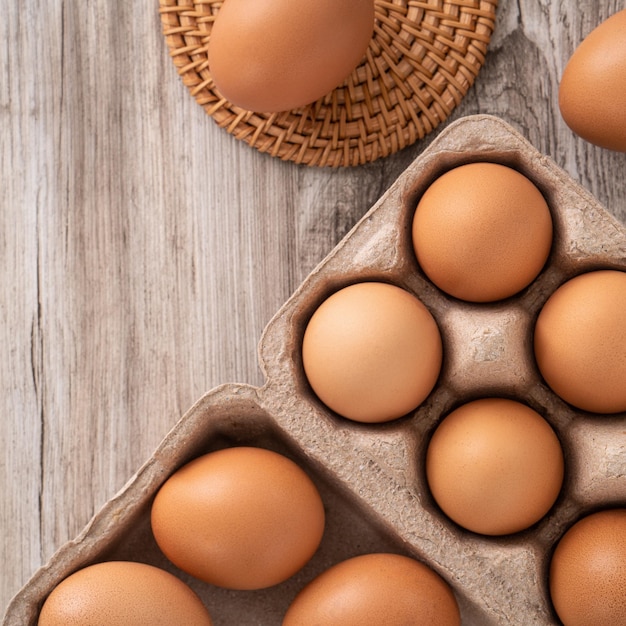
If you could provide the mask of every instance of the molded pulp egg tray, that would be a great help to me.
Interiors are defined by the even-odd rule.
[[[262,388],[230,383],[211,390],[184,415],[141,469],[92,520],[78,538],[62,547],[12,600],[4,624],[35,624],[42,602],[53,587],[73,571],[100,560],[127,559],[150,563],[176,573],[201,596],[217,625],[279,624],[288,605],[304,584],[333,564],[354,555],[377,551],[399,552],[425,562],[450,584],[460,605],[463,625],[520,624],[558,624],[548,592],[548,565],[555,544],[569,526],[587,512],[626,503],[626,415],[601,416],[576,410],[551,393],[537,370],[532,351],[533,324],[543,304],[559,285],[576,274],[599,268],[626,269],[626,231],[587,192],[501,120],[488,116],[473,116],[450,125],[399,178],[295,292],[265,328],[258,353],[266,381]],[[276,450],[295,460],[317,483],[327,511],[327,527],[319,551],[299,573],[280,585],[260,591],[230,591],[204,584],[177,570],[160,552],[150,531],[150,506],[157,489],[177,468],[205,452],[233,445],[254,445]],[[341,418],[321,404],[307,384],[301,360],[301,343],[308,319],[323,300],[340,287],[366,280],[379,280],[395,284],[415,294],[431,311],[441,329],[445,361],[437,384],[427,400],[411,414],[386,424],[361,424]],[[513,298],[490,304],[471,304],[446,296],[429,282],[418,266],[411,244],[411,224],[418,198],[435,178],[452,167],[474,161],[491,161],[511,166],[529,177],[543,193],[553,214],[554,240],[550,258],[535,282]],[[471,533],[454,524],[440,511],[430,496],[425,477],[425,454],[430,435],[445,413],[469,400],[488,396],[510,397],[529,404],[551,423],[564,449],[566,469],[564,487],[550,512],[531,528],[513,535],[492,537]]]

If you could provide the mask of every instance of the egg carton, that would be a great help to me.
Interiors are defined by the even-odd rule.
[[[78,537],[60,548],[13,599],[4,618],[4,625],[34,625],[45,596],[67,575],[87,565],[104,560],[127,559],[149,563],[173,572],[190,585],[204,601],[217,625],[279,625],[290,602],[306,583],[333,564],[357,554],[386,551],[409,555],[427,564],[450,584],[458,601],[464,626],[559,624],[547,591],[549,561],[555,544],[568,527],[586,512],[626,503],[626,414],[602,416],[574,409],[552,393],[539,375],[532,352],[533,325],[543,304],[561,283],[582,272],[601,268],[626,269],[626,230],[586,191],[500,119],[483,115],[460,119],[440,134],[307,278],[268,324],[259,343],[259,359],[266,381],[262,387],[227,383],[208,392],[186,413],[125,487],[97,513]],[[285,454],[306,470],[319,488],[327,513],[327,525],[320,549],[302,570],[282,584],[260,591],[228,591],[195,580],[173,566],[158,549],[150,529],[150,506],[156,491],[173,472],[191,459],[213,450],[236,445],[262,446]],[[388,281],[413,293],[430,309],[441,330],[445,356],[438,383],[424,403],[409,415],[385,424],[362,424],[343,419],[324,406],[310,389],[303,371],[301,345],[306,324],[318,306],[340,287],[367,280]],[[456,165],[485,160],[511,166],[526,175],[543,193],[553,214],[554,240],[550,256],[541,274],[517,296],[489,304],[474,304],[453,299],[436,288],[419,269],[411,244],[411,223],[418,199],[433,180]],[[547,418],[561,440],[566,466],[564,487],[550,512],[528,530],[495,538],[466,531],[448,519],[431,499],[425,476],[425,454],[430,435],[445,414],[462,403],[484,396],[510,397],[528,404]]]

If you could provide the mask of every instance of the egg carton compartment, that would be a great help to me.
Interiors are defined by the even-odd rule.
[[[259,343],[259,360],[267,381],[261,388],[231,384],[209,391],[181,419],[152,456],[122,490],[92,520],[79,537],[65,545],[32,578],[10,604],[3,624],[36,624],[38,612],[48,593],[65,577],[88,564],[110,559],[130,559],[154,564],[177,574],[201,596],[217,624],[280,624],[286,607],[304,584],[331,565],[353,555],[381,551],[406,554],[426,563],[450,585],[458,601],[464,626],[559,624],[548,594],[548,563],[557,540],[575,520],[594,509],[626,505],[626,414],[600,416],[575,409],[556,396],[543,381],[536,366],[532,348],[533,325],[542,306],[559,285],[583,271],[602,268],[626,269],[626,230],[603,209],[593,197],[501,120],[488,116],[472,116],[450,125],[409,167],[302,284],[268,324]],[[235,445],[254,445],[275,450],[293,459],[310,475],[320,490],[328,518],[321,548],[303,570],[282,584],[261,591],[227,591],[199,582],[176,569],[159,551],[149,527],[150,505],[159,487],[177,468],[205,452]],[[486,160],[514,167],[535,183],[549,203],[554,227],[553,251],[541,273],[526,289],[504,301],[476,305],[452,298],[435,287],[419,268],[411,244],[411,222],[419,198],[434,179],[456,165]],[[443,366],[435,389],[414,412],[385,424],[360,424],[340,417],[317,400],[304,375],[301,351],[304,332],[312,313],[331,294],[344,286],[368,280],[384,281],[406,289],[424,303],[438,323],[443,341]],[[507,397],[528,404],[545,417],[558,435],[565,457],[565,486],[551,510],[531,528],[512,535],[489,537],[465,530],[443,515],[430,494],[425,477],[425,453],[432,433],[445,414],[469,400],[489,396]]]
[[[472,116],[450,125],[410,167],[305,281],[267,327],[260,343],[260,358],[268,379],[266,393],[281,424],[316,458],[366,501],[402,540],[428,562],[479,615],[475,624],[559,624],[550,602],[547,579],[549,559],[556,541],[577,518],[595,509],[626,504],[626,433],[624,413],[602,416],[575,409],[553,393],[542,379],[535,362],[532,341],[534,325],[541,307],[558,286],[578,274],[595,269],[626,269],[626,230],[602,208],[594,198],[504,122],[490,116]],[[443,342],[443,365],[439,381],[426,401],[410,415],[385,424],[358,424],[338,416],[321,403],[308,385],[302,364],[301,347],[305,328],[314,311],[328,296],[346,285],[371,280],[388,282],[410,291],[428,307],[439,325]],[[530,179],[543,194],[551,211],[554,231],[551,253],[542,271],[529,286],[514,296],[494,303],[471,303],[450,297],[433,285],[419,268],[412,246],[411,225],[419,198],[433,181],[453,167],[478,161],[493,162],[512,167]],[[565,456],[565,479],[561,494],[548,514],[528,530],[504,537],[487,537],[467,531],[453,523],[440,511],[429,494],[424,467],[425,452],[433,430],[447,413],[470,400],[488,396],[515,399],[532,407],[548,421],[558,435]]]
[[[130,560],[157,566],[176,575],[195,591],[208,609],[216,626],[235,624],[280,624],[290,602],[306,583],[336,562],[362,553],[381,552],[413,555],[409,549],[382,525],[363,503],[334,479],[329,471],[308,459],[296,442],[279,427],[271,415],[260,405],[257,388],[244,385],[228,384],[214,389],[199,400],[162,442],[151,458],[117,495],[95,516],[79,537],[63,546],[14,599],[5,616],[5,624],[35,625],[44,599],[58,583],[73,572],[94,563],[113,560]],[[326,522],[322,543],[312,559],[296,574],[284,582],[266,589],[250,591],[224,589],[200,581],[180,570],[163,555],[154,538],[150,522],[151,503],[161,484],[181,466],[202,454],[233,446],[256,446],[277,452],[296,462],[313,480],[324,502]]]

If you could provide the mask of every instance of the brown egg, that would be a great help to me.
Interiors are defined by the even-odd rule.
[[[611,16],[592,31],[577,48],[565,67],[559,89],[559,106],[563,119],[574,132],[584,139],[599,146],[618,151],[626,151],[626,44],[626,8]]]
[[[594,513],[580,520],[569,529],[558,543],[552,558],[550,568],[550,593],[556,611],[564,626],[614,626],[626,624],[626,507]]]
[[[187,626],[211,626],[212,621],[200,598],[182,581],[164,570],[145,564],[133,562],[114,561],[100,563],[81,569],[62,581],[50,594],[43,604],[37,626],[146,626],[171,626],[178,623]]]
[[[344,81],[362,59],[373,33],[374,23],[374,0],[226,0],[220,9],[211,32],[208,55],[211,74],[219,91],[234,104],[248,110],[262,112],[283,111],[304,106],[324,96]]]
[[[626,411],[626,273],[612,270],[599,270],[580,275],[564,283],[549,298],[540,312],[535,326],[534,347],[537,363],[543,377],[554,392],[567,402],[584,410],[600,413],[612,413]]]
[[[344,417],[361,422],[385,422],[402,416],[414,409],[428,396],[437,381],[442,361],[442,342],[436,322],[426,307],[410,293],[396,286],[384,283],[366,282],[351,285],[331,295],[314,313],[305,330],[302,351],[304,369],[309,383],[322,402]]]
[[[440,576],[422,563],[404,556],[380,553],[358,556],[339,563],[321,574],[304,588],[297,596],[285,615],[283,626],[363,626],[367,624],[391,626],[459,626],[461,622],[459,609],[452,590]]]
[[[552,222],[550,210],[542,194],[530,180],[516,170],[499,164],[478,162],[456,167],[437,178],[428,188],[419,201],[413,220],[413,245],[418,262],[428,278],[443,291],[455,297],[472,302],[491,302],[514,295],[533,281],[542,269],[548,257],[552,243]]]
[[[512,400],[496,398],[486,398],[467,403],[450,413],[435,430],[427,450],[426,469],[428,485],[435,500],[447,516],[466,529],[486,535],[502,535],[517,532],[527,528],[542,518],[555,502],[562,485],[564,473],[563,453],[558,438],[546,420],[528,406]]]
[[[173,474],[158,491],[151,512],[152,529],[158,545],[167,557],[182,570],[208,583],[232,589],[258,589],[271,586],[284,581],[304,566],[317,550],[323,534],[325,519],[323,503],[316,487],[304,470],[285,456],[265,449],[250,447],[234,447],[207,454],[192,461]]]

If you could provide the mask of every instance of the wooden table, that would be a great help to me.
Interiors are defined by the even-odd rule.
[[[178,78],[162,37],[157,2],[5,0],[1,19],[0,84],[1,147],[0,222],[0,346],[0,444],[0,607],[4,610],[11,597],[60,545],[76,535],[90,518],[133,474],[186,409],[207,390],[223,382],[263,383],[255,350],[265,324],[303,279],[437,133],[391,157],[354,169],[310,169],[264,156],[220,130],[195,102]],[[571,52],[595,25],[624,6],[622,0],[502,0],[489,54],[478,80],[451,118],[484,112],[502,117],[596,196],[619,219],[626,223],[626,155],[596,148],[575,137],[560,118],[557,105],[559,77]]]

